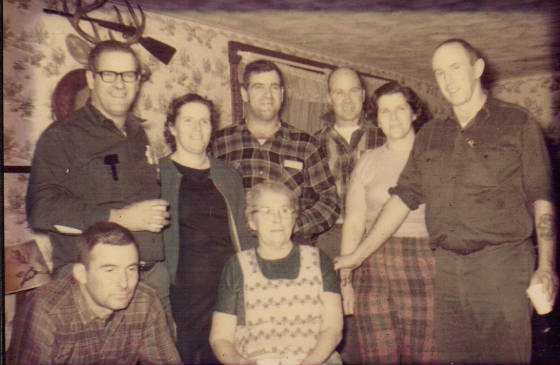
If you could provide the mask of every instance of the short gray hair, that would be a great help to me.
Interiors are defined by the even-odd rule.
[[[299,200],[295,192],[282,183],[277,181],[267,180],[255,185],[246,192],[245,199],[245,217],[247,222],[249,222],[249,216],[257,210],[257,203],[263,192],[268,191],[282,194],[286,196],[290,203],[290,207],[294,210],[296,217],[299,210]]]

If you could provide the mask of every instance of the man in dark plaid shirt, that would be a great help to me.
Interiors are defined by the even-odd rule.
[[[319,140],[321,147],[327,152],[329,167],[335,179],[341,213],[335,225],[327,232],[319,236],[317,245],[332,258],[340,254],[340,250],[342,235],[342,228],[345,212],[345,201],[347,189],[355,164],[365,151],[381,146],[384,141],[384,136],[378,127],[365,118],[364,107],[366,91],[363,81],[357,72],[348,68],[339,68],[331,73],[328,78],[328,94],[327,99],[333,110],[323,117],[324,123],[323,127],[315,133],[315,137]],[[346,317],[345,322],[345,342],[341,350],[341,354],[345,363],[359,363],[357,335],[353,317]]]
[[[8,353],[8,363],[15,364],[177,364],[181,362],[170,333],[164,311],[155,291],[144,283],[138,283],[138,245],[129,231],[113,222],[98,222],[87,228],[78,240],[79,259],[71,271],[60,274],[55,280],[32,292],[16,315],[14,323],[14,333]]]
[[[328,78],[328,94],[327,99],[332,108],[332,112],[328,113],[324,116],[324,126],[314,134],[319,141],[321,146],[327,153],[329,168],[335,179],[341,213],[334,227],[328,232],[319,237],[318,246],[322,249],[332,258],[339,255],[341,238],[342,225],[345,213],[344,208],[347,188],[352,172],[357,161],[366,150],[382,146],[384,139],[381,130],[369,120],[365,118],[363,108],[366,96],[366,90],[362,79],[356,71],[348,68],[339,68],[331,73]]]
[[[244,70],[243,83],[241,90],[243,100],[247,105],[246,121],[222,129],[215,134],[212,145],[214,156],[225,160],[232,164],[241,174],[245,188],[251,188],[254,184],[267,180],[281,181],[300,196],[300,209],[294,229],[294,239],[299,243],[314,243],[316,236],[330,228],[336,220],[340,211],[335,183],[328,166],[325,154],[314,137],[281,121],[279,113],[281,109],[284,95],[284,85],[281,72],[275,64],[269,61],[260,60],[249,63]]]

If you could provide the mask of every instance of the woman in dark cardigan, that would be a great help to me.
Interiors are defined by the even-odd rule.
[[[170,298],[177,331],[177,346],[183,362],[190,364],[202,364],[217,363],[209,346],[208,340],[212,311],[223,264],[230,256],[243,249],[254,246],[255,240],[248,231],[243,217],[244,203],[244,192],[241,178],[235,170],[224,162],[208,156],[207,148],[216,119],[216,113],[212,102],[196,94],[188,94],[171,101],[165,127],[165,137],[174,152],[160,161],[162,197],[170,203],[171,223],[164,232],[166,261],[171,277]]]

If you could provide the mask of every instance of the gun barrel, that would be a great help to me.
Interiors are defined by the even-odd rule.
[[[121,32],[128,35],[134,32],[135,28],[130,26],[101,19],[94,18],[87,16],[82,16],[81,19],[87,21],[94,22],[104,27]],[[59,15],[69,18],[71,18],[75,15],[65,12],[47,8],[43,8],[44,13]]]

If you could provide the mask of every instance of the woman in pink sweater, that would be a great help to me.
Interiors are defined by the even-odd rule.
[[[411,212],[395,234],[352,273],[349,269],[341,269],[343,304],[346,314],[355,314],[359,337],[361,362],[367,364],[430,363],[434,361],[433,321],[433,290],[434,258],[429,244],[424,215],[425,208],[422,204],[417,210]],[[415,139],[415,131],[426,118],[424,105],[412,90],[395,82],[390,82],[377,89],[370,99],[370,112],[386,136],[386,142],[383,146],[368,151],[362,156],[353,172],[346,200],[347,213],[343,228],[341,255],[350,254],[358,247],[389,197],[389,189],[395,185],[407,161]]]

